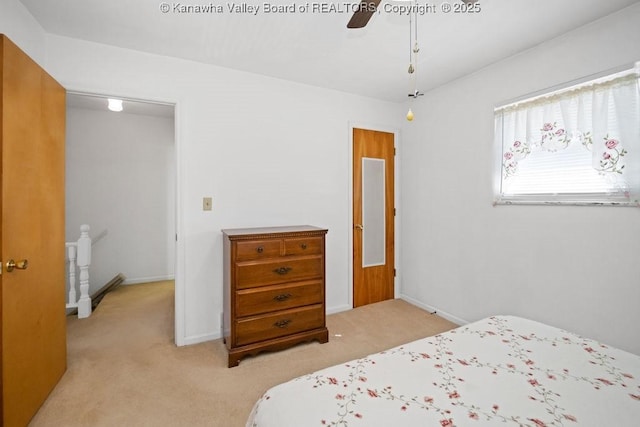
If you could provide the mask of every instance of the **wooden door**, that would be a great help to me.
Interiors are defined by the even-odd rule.
[[[392,133],[353,128],[353,283],[354,307],[394,298],[394,212],[394,134]]]
[[[0,406],[3,426],[24,426],[28,423],[66,370],[66,325],[65,312],[64,181],[65,90],[5,36],[0,35],[1,112],[0,189],[0,257],[2,264],[0,279],[1,350],[0,355],[2,384]],[[12,270],[7,265],[13,259],[19,267]],[[28,264],[22,265],[21,260],[26,260]]]

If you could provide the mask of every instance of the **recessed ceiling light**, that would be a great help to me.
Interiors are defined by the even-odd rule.
[[[108,101],[108,109],[111,111],[117,112],[121,112],[123,109],[123,101],[119,99],[113,99],[109,98]]]

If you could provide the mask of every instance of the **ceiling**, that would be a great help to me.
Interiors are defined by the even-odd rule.
[[[409,18],[389,9],[399,1],[384,1],[364,29],[347,29],[346,25],[357,1],[327,0],[322,1],[290,0],[249,1],[243,0],[188,0],[184,3],[162,0],[20,0],[46,31],[55,34],[162,55],[182,58],[396,102],[405,101],[410,90],[407,71],[409,60]],[[443,0],[432,0],[427,2],[418,1],[425,11],[418,19],[418,36],[421,49],[417,64],[418,89],[424,92],[633,4],[638,0],[480,0],[480,13],[443,13]],[[181,13],[180,7],[188,5],[217,6],[223,10],[213,13]],[[231,12],[230,7],[259,4],[260,9],[255,15],[247,11]],[[296,12],[265,10],[265,5],[296,7]],[[161,12],[162,4],[168,4],[169,13]],[[461,4],[460,0],[449,0],[449,4]],[[299,10],[309,4],[308,12]]]

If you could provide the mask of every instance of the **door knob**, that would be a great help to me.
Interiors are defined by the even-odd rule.
[[[16,262],[12,259],[10,259],[6,264],[6,270],[7,272],[11,272],[15,269],[22,270],[26,270],[28,266],[28,260],[23,260]]]
[[[361,230],[363,230],[363,226],[360,224],[354,224],[354,228]]]

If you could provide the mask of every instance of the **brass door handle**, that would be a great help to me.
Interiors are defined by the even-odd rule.
[[[354,228],[356,229],[363,230],[363,226],[360,224],[354,224]]]
[[[28,266],[28,260],[25,259],[20,261],[16,262],[12,259],[10,259],[6,264],[6,270],[7,272],[11,272],[15,269],[22,270],[26,270]]]

